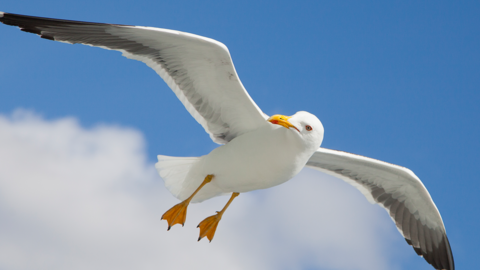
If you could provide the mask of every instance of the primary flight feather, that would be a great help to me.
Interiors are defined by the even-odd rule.
[[[62,20],[28,16],[0,12],[0,22],[19,27],[23,31],[37,34],[47,39],[69,43],[79,43],[122,52],[125,57],[144,62],[161,76],[194,118],[202,125],[213,141],[221,145],[206,156],[198,157],[178,157],[158,156],[157,170],[171,193],[182,201],[166,212],[161,218],[167,220],[169,227],[185,223],[187,208],[190,202],[198,202],[223,194],[233,194],[223,210],[199,223],[200,233],[199,240],[205,237],[212,241],[217,226],[225,211],[236,196],[243,192],[272,187],[289,180],[306,166],[337,177],[349,183],[361,191],[370,202],[379,204],[388,212],[402,235],[415,251],[436,269],[454,270],[454,260],[441,216],[424,185],[414,173],[406,168],[350,153],[320,148],[323,138],[323,126],[316,116],[306,112],[298,112],[292,116],[275,115],[271,117],[264,114],[247,93],[236,72],[227,47],[218,41],[192,34],[159,28]]]

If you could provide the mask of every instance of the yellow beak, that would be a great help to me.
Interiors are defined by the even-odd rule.
[[[288,129],[291,128],[293,128],[300,132],[297,128],[288,121],[291,117],[282,115],[274,115],[269,118],[266,120],[273,124],[277,124],[282,126]]]

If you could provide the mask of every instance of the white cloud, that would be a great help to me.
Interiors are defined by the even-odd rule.
[[[159,220],[163,212],[178,202],[165,189],[152,164],[146,160],[143,137],[140,132],[127,128],[103,125],[90,129],[82,128],[73,117],[47,121],[29,112],[18,111],[10,117],[0,116],[0,269],[224,269],[394,269],[389,263],[392,251],[389,245],[399,240],[387,215],[379,207],[372,207],[360,193],[343,182],[310,170],[305,170],[293,180],[273,189],[243,194],[235,200],[220,223],[214,241],[209,244],[206,238],[197,244],[198,230],[195,226],[204,218],[221,209],[228,198],[222,197],[190,206],[186,226],[175,225],[168,233],[166,222]]]

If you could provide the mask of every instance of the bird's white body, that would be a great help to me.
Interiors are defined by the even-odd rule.
[[[318,119],[312,115],[305,112],[300,112],[289,120],[294,124],[298,118],[311,117],[316,131],[316,140],[309,140],[305,138],[303,133],[292,128],[288,129],[265,121],[265,125],[253,131],[240,135],[225,145],[220,146],[208,154],[199,158],[186,158],[187,162],[183,159],[174,157],[159,156],[159,161],[156,166],[170,191],[180,200],[184,200],[194,192],[202,182],[206,175],[213,174],[213,180],[196,194],[191,202],[199,202],[225,193],[244,192],[269,188],[284,183],[300,172],[314,152],[318,149],[323,138],[323,127]],[[183,170],[188,170],[187,174],[170,174],[170,170],[179,170],[183,161]],[[296,126],[302,127],[301,123],[297,121]]]

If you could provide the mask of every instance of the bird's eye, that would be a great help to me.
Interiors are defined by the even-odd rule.
[[[305,127],[307,131],[310,131],[314,129],[310,126],[310,125],[306,125]]]

